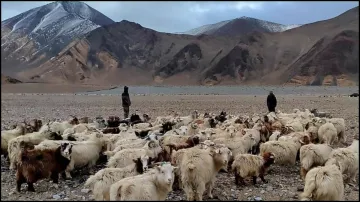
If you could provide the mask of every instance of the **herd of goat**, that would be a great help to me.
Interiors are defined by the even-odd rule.
[[[157,117],[154,121],[145,113],[142,118],[135,113],[128,119],[121,120],[118,116],[110,116],[106,122],[101,116],[92,121],[87,117],[79,119],[72,115],[69,120],[49,122],[43,125],[41,120],[34,119],[29,123],[25,122],[14,125],[12,129],[1,131],[1,152],[10,164],[10,169],[16,170],[16,189],[20,192],[22,183],[27,183],[29,191],[35,191],[33,184],[41,179],[50,178],[54,183],[58,183],[59,175],[66,179],[72,178],[71,171],[86,167],[91,174],[84,186],[91,189],[95,200],[165,200],[170,191],[180,189],[184,191],[188,200],[202,200],[205,190],[209,198],[213,198],[212,191],[215,184],[217,173],[222,172],[234,173],[235,185],[246,186],[244,179],[249,177],[255,186],[259,177],[266,184],[267,168],[273,164],[295,166],[296,161],[300,161],[301,169],[300,175],[304,182],[304,191],[300,196],[300,200],[344,200],[344,184],[355,180],[358,173],[358,140],[353,140],[352,145],[346,145],[345,122],[343,118],[331,118],[315,111],[293,109],[293,113],[271,112],[264,116],[255,114],[250,117],[246,115],[232,115],[222,112],[218,115],[210,113],[199,114],[196,110],[186,117],[172,111],[168,116]],[[94,166],[98,163],[101,156],[107,157],[106,167],[94,174]],[[343,144],[341,148],[333,148],[335,144]]]

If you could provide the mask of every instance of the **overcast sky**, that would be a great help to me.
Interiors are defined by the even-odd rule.
[[[141,24],[142,26],[163,32],[177,32],[186,31],[206,24],[210,24],[243,16],[246,16],[283,24],[304,24],[327,19],[334,17],[354,7],[359,6],[359,1],[348,2],[344,1],[338,2],[248,2],[226,2],[222,1],[197,2],[124,2],[88,2],[84,1],[85,3],[104,14],[115,21],[127,20]],[[31,1],[27,2],[15,1],[14,2],[8,1],[7,2],[1,1],[1,15],[2,21],[17,15],[30,9],[50,3],[45,1]]]

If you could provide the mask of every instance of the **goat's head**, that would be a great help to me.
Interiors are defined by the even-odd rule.
[[[72,149],[73,145],[69,143],[61,143],[60,148],[61,146],[61,155],[66,158],[70,160],[71,160]]]

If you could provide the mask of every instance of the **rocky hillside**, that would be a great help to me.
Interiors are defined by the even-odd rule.
[[[188,81],[194,84],[199,84],[204,73],[210,67],[209,64],[215,64],[230,51],[240,38],[233,37],[229,39],[224,37],[177,35],[157,32],[153,30],[145,28],[138,24],[124,20],[121,22],[99,28],[91,32],[85,38],[74,43],[72,47],[63,50],[58,57],[48,61],[39,67],[32,69],[21,74],[24,77],[49,81],[64,82],[84,82],[119,83],[146,84],[166,83],[183,84]]]
[[[72,41],[77,38],[81,38],[87,33],[101,26],[110,24],[115,22],[94,9],[81,2],[59,1],[35,8],[6,20],[1,22],[1,38],[2,72],[7,72],[11,73],[24,70],[27,67],[34,67],[38,66],[52,57],[53,57],[68,45]]]
[[[2,74],[1,75],[1,83],[4,84],[9,84],[22,83],[22,82],[16,79],[12,78],[8,76],[6,76]]]
[[[302,25],[284,25],[280,24],[243,16],[244,17],[234,19],[220,22],[213,24],[206,25],[184,32],[178,34],[200,35],[203,34],[219,36],[231,36],[243,34],[247,34],[255,31],[262,32],[280,32],[284,31],[301,26]]]
[[[161,84],[166,85],[211,85],[224,84],[239,85],[243,84],[252,85],[337,85],[341,86],[358,85],[358,57],[359,52],[358,37],[359,27],[358,6],[334,18],[305,25],[281,32],[270,32],[262,30],[258,30],[245,34],[231,36],[223,36],[219,34],[209,35],[203,34],[195,36],[191,35],[162,33],[145,28],[138,24],[124,20],[120,22],[100,27],[90,32],[83,38],[76,39],[59,52],[56,56],[44,62],[39,66],[19,72],[16,76],[24,81],[41,81],[57,83],[79,83],[108,84],[147,85]]]

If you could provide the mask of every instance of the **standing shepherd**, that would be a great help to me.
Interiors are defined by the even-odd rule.
[[[124,117],[125,119],[128,118],[129,114],[129,108],[131,105],[131,103],[128,91],[128,87],[126,86],[124,86],[124,92],[122,94],[122,104],[124,112]]]
[[[277,105],[277,100],[275,96],[271,90],[269,94],[267,97],[267,105],[269,112],[275,112],[275,109]]]

